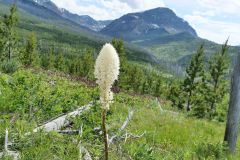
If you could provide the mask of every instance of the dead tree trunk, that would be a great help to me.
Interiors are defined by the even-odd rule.
[[[236,148],[237,137],[238,133],[238,126],[240,118],[240,54],[238,57],[237,63],[235,66],[232,77],[231,88],[230,100],[228,112],[227,121],[224,139],[227,143],[228,148],[231,153],[234,153]]]

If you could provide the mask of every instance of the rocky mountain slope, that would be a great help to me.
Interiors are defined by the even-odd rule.
[[[65,9],[61,8],[60,8],[54,3],[50,0],[32,0],[34,1],[40,5],[45,7],[53,11],[59,15],[76,23],[83,26],[88,28],[94,31],[98,31],[107,26],[111,21],[111,20],[102,21],[98,21],[87,15],[80,15],[72,13]]]
[[[134,42],[135,41],[145,41],[168,35],[173,35],[186,32],[187,33],[188,33],[193,37],[197,37],[197,34],[195,30],[185,21],[183,19],[178,17],[171,9],[167,8],[156,8],[154,9],[149,10],[142,12],[134,13],[130,13],[125,15],[114,21],[106,27],[101,30],[101,34],[102,33],[110,36],[122,38],[125,40]]]

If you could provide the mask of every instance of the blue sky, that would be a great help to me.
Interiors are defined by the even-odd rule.
[[[229,41],[231,45],[240,45],[240,0],[51,0],[54,2],[61,8],[65,8],[74,13],[81,15],[89,15],[94,18],[98,20],[116,19],[123,15],[127,13],[134,12],[142,11],[158,7],[167,7],[171,9],[179,16],[183,18],[190,23],[197,32],[200,37],[208,39],[218,43],[223,43],[229,36]]]

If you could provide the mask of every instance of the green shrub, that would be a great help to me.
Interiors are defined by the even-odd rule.
[[[2,71],[5,73],[13,73],[18,69],[19,65],[20,64],[16,61],[14,60],[10,60],[8,61],[4,61],[1,66]]]
[[[153,155],[153,148],[147,144],[140,144],[138,148],[137,149],[137,150],[133,156],[134,159],[137,160],[143,160],[141,159],[150,160],[154,160]]]
[[[224,159],[224,157],[226,157],[224,149],[224,145],[221,143],[211,143],[203,142],[199,144],[196,149],[196,155],[197,159],[216,159],[221,160],[219,159]]]

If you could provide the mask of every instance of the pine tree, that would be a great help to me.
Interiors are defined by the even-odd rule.
[[[123,66],[124,68],[127,62],[126,54],[124,46],[124,44],[123,40],[119,40],[115,38],[112,40],[112,43],[118,54],[119,55],[121,68],[121,70]]]
[[[192,104],[193,99],[194,95],[194,91],[195,91],[197,86],[201,81],[203,77],[204,71],[204,48],[202,44],[198,49],[196,55],[194,55],[189,65],[186,70],[186,79],[184,80],[183,87],[184,90],[187,94],[187,107],[186,105],[187,111],[190,111],[190,107]]]
[[[64,71],[64,58],[62,52],[58,53],[58,55],[56,57],[54,65],[55,68],[60,71]]]
[[[194,99],[193,115],[199,118],[203,118],[206,117],[207,113],[209,112],[208,108],[207,99],[209,91],[209,86],[206,79],[206,74],[205,70],[202,74],[202,76],[201,80],[196,86],[194,97],[193,99]]]
[[[42,65],[44,69],[53,69],[54,67],[54,52],[53,54],[54,49],[52,46],[48,51],[48,52],[42,55]]]
[[[154,96],[159,97],[161,93],[161,85],[162,81],[160,77],[158,78],[157,79],[155,83],[154,94]]]
[[[26,48],[24,53],[23,54],[23,62],[26,66],[37,65],[39,60],[37,50],[37,41],[35,33],[31,33],[28,38]]]
[[[123,83],[127,75],[127,69],[128,71],[127,65],[128,67],[127,61],[126,54],[124,46],[124,44],[123,40],[119,40],[115,38],[112,40],[112,44],[116,50],[119,56],[120,60],[120,72],[119,81],[115,81],[114,86],[115,87],[117,87]],[[124,76],[125,74],[126,76]]]
[[[91,73],[93,78],[94,63],[94,60],[93,51],[90,49],[89,48],[82,58],[81,72],[81,76],[88,77],[88,78],[91,77]]]
[[[184,108],[185,98],[184,99],[185,95],[183,91],[182,93],[182,82],[181,82],[178,80],[174,80],[170,82],[168,92],[167,94],[167,98],[171,101],[173,106],[175,106],[179,109],[183,109]]]
[[[18,40],[16,30],[16,26],[18,22],[17,14],[16,13],[17,9],[16,4],[13,4],[11,8],[10,9],[10,15],[4,15],[3,22],[2,26],[1,24],[0,35],[0,48],[1,48],[0,52],[1,56],[0,54],[1,61],[6,60],[10,61],[13,57],[18,56],[19,51]]]
[[[211,119],[214,115],[216,111],[216,103],[219,102],[223,98],[227,91],[225,83],[225,77],[229,70],[229,65],[228,50],[229,48],[228,43],[228,39],[222,46],[221,50],[214,55],[210,60],[209,64],[210,80],[211,87],[209,93],[210,95],[208,100],[210,103],[210,117]]]

